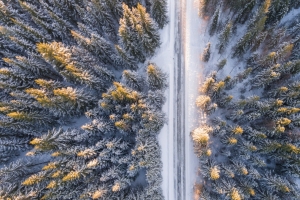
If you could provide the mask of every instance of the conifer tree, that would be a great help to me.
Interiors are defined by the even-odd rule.
[[[136,64],[136,62],[131,55],[130,55],[123,49],[118,45],[115,46],[115,47],[120,57],[120,59],[123,65],[129,68],[130,69],[136,69],[137,62]]]
[[[227,59],[224,59],[222,60],[217,64],[218,70],[222,70],[226,64],[227,63]]]
[[[140,4],[138,4],[136,10],[133,11],[138,21],[138,25],[136,25],[135,29],[137,30],[139,37],[140,41],[142,41],[143,48],[147,56],[153,56],[155,49],[160,46],[160,40],[159,35],[157,31],[157,26],[150,17],[150,15],[146,12],[146,8],[144,7]]]
[[[223,53],[224,51],[225,50],[230,38],[232,30],[232,24],[230,21],[225,27],[221,34],[220,33],[219,40],[219,54]]]
[[[147,68],[147,81],[151,90],[162,90],[166,88],[167,84],[166,82],[167,78],[166,74],[162,72],[163,71],[154,64],[150,62]]]
[[[247,20],[256,3],[255,0],[250,0],[250,1],[246,3],[243,7],[238,13],[236,17],[235,22],[236,24],[236,22],[244,24]]]
[[[226,0],[225,3],[226,4],[230,6],[230,7],[234,12],[239,10],[244,6],[247,1],[248,0],[244,0],[230,1]]]
[[[104,38],[95,33],[91,35],[91,38],[85,37],[79,33],[76,33],[78,32],[72,30],[71,33],[74,38],[77,42],[77,43],[90,52],[101,59],[102,62],[106,64],[106,63],[113,64],[113,65],[116,64],[116,60],[114,58],[116,57],[116,53],[114,50],[113,46],[107,42]]]
[[[211,53],[211,49],[209,48],[211,48],[211,44],[209,42],[206,46],[206,47],[203,52],[202,55],[202,61],[204,62],[208,62],[210,58]]]
[[[165,0],[152,0],[151,7],[151,15],[152,17],[156,22],[157,23],[159,28],[161,29],[165,26],[168,21],[168,18],[166,14],[167,12],[167,4]]]
[[[219,9],[217,9],[214,14],[212,18],[212,22],[209,29],[209,34],[210,36],[214,35],[215,32],[217,28],[219,21]]]
[[[199,15],[202,17],[208,16],[212,16],[214,12],[216,7],[215,5],[217,5],[217,1],[215,0],[199,0]]]
[[[137,74],[136,72],[127,70],[124,70],[123,73],[122,77],[125,84],[133,89],[135,89],[139,91],[141,91],[141,90],[143,86],[143,82],[142,77]]]
[[[111,12],[117,21],[121,16],[122,14],[122,5],[120,0],[104,0],[107,7],[109,7],[109,8]]]
[[[248,50],[251,45],[252,47],[253,42],[252,40],[262,31],[264,30],[266,21],[267,19],[267,14],[269,10],[271,3],[271,1],[270,0],[266,0],[257,11],[256,13],[251,20],[248,26],[248,30],[244,36],[240,39],[234,48],[233,57],[242,55]]]
[[[269,10],[267,23],[275,23],[281,20],[284,16],[289,10],[291,0],[278,1],[280,0],[275,0],[273,1],[272,2]]]
[[[138,20],[129,7],[125,4],[123,4],[123,18],[121,19],[120,20],[119,35],[121,39],[121,45],[127,53],[135,58],[140,62],[144,62],[145,58],[145,56],[140,47],[141,46],[141,42],[138,38],[138,33],[136,29],[137,24]]]

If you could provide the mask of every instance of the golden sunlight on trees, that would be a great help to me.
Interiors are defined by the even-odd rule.
[[[207,145],[209,140],[210,136],[209,137],[210,133],[214,130],[211,127],[207,126],[203,126],[198,128],[193,131],[192,132],[192,137],[195,142],[205,145]]]

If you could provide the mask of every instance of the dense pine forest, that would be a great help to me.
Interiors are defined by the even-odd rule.
[[[0,167],[0,199],[6,200],[61,199],[163,199],[161,187],[161,171],[160,148],[156,137],[165,122],[165,115],[161,110],[165,101],[164,92],[167,86],[167,78],[158,65],[149,61],[161,43],[158,30],[164,27],[168,21],[166,14],[166,0],[38,0],[1,0],[0,5]]]
[[[299,78],[300,66],[300,33],[299,29],[300,1],[296,0],[238,0],[234,1],[224,0],[199,0],[199,16],[208,21],[208,27],[205,34],[210,40],[201,57],[207,76],[204,82],[200,85],[198,98],[196,103],[200,110],[206,113],[208,124],[202,124],[191,133],[194,143],[195,151],[200,161],[199,168],[202,184],[199,194],[200,200],[217,200],[224,199],[239,200],[246,199],[269,200],[295,200],[300,199],[300,188],[299,184],[300,166],[300,86]]]

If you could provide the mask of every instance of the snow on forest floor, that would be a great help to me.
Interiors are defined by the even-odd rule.
[[[203,113],[196,106],[195,102],[199,92],[198,92],[200,83],[204,81],[205,76],[203,75],[204,67],[203,63],[200,58],[203,50],[208,41],[208,39],[204,37],[205,31],[208,22],[200,18],[198,14],[198,10],[199,0],[186,0],[185,15],[183,24],[184,32],[184,49],[185,71],[185,88],[186,98],[185,102],[186,117],[185,121],[186,127],[185,133],[186,135],[185,143],[186,149],[186,187],[186,199],[198,199],[196,192],[199,181],[198,166],[198,159],[194,153],[193,144],[190,134],[190,132],[201,125],[206,123],[206,119]]]
[[[174,0],[168,0],[168,8],[169,22],[164,29],[160,31],[161,39],[161,47],[157,52],[155,56],[151,60],[151,62],[154,62],[168,74],[168,79],[169,86],[165,93],[167,100],[163,108],[163,112],[166,114],[167,122],[161,131],[159,135],[159,143],[162,149],[162,153],[161,157],[163,164],[163,169],[162,174],[163,180],[162,187],[164,196],[166,200],[174,199],[174,186],[175,188],[174,179],[174,152],[174,134],[173,136],[174,130],[174,102],[175,104],[174,95],[174,85],[175,51],[175,38],[176,34],[175,30],[176,16],[176,9]]]

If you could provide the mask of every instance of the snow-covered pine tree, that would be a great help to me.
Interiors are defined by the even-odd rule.
[[[158,67],[153,63],[149,63],[147,69],[147,81],[149,86],[151,90],[164,90],[167,86],[167,77],[165,73]]]
[[[203,52],[202,55],[202,61],[204,62],[208,62],[210,58],[211,52],[211,43],[208,43],[206,46],[206,47]]]
[[[141,48],[143,42],[138,39],[138,34],[136,27],[138,24],[138,20],[129,7],[125,4],[122,5],[123,9],[123,18],[120,19],[119,35],[120,37],[120,46],[131,56],[135,59],[140,62],[144,62],[145,60],[145,55],[143,51],[143,48]]]
[[[198,0],[199,4],[199,16],[203,17],[208,16],[212,16],[216,8],[216,6],[218,3],[218,1],[214,0]]]
[[[120,46],[131,56],[132,56],[140,62],[145,62],[145,56],[152,56],[155,50],[160,44],[159,35],[158,37],[157,29],[156,25],[150,17],[145,8],[140,4],[137,5],[137,8],[130,9],[127,5],[123,4],[123,17],[120,21],[119,35],[121,40],[120,41]]]
[[[151,15],[152,17],[158,25],[158,27],[162,29],[168,22],[168,16],[166,15],[167,11],[167,4],[166,0],[151,0]]]
[[[271,6],[270,6],[268,15],[267,24],[272,24],[277,22],[281,20],[288,12],[290,8],[290,5],[291,1],[289,0],[274,0],[273,2],[272,0]]]
[[[210,36],[214,35],[218,26],[219,20],[219,13],[220,13],[219,9],[217,9],[214,14],[212,18],[212,20],[209,30],[209,34]]]
[[[229,22],[225,27],[221,34],[220,33],[219,40],[219,45],[218,43],[219,49],[219,54],[222,54],[225,50],[226,48],[232,33],[232,22]]]
[[[241,23],[244,24],[248,19],[248,18],[252,11],[256,3],[256,1],[254,0],[250,0],[250,1],[246,3],[243,7],[238,13],[236,16],[235,21],[233,22],[237,23]]]
[[[256,12],[250,21],[248,25],[248,27],[247,31],[243,37],[237,43],[234,48],[233,57],[240,56],[244,54],[253,44],[253,39],[260,33],[264,30],[267,18],[267,14],[269,10],[271,2],[270,0],[265,0],[265,1]]]
[[[138,91],[141,91],[143,87],[144,83],[144,82],[141,76],[136,72],[128,70],[124,70],[122,75],[122,79],[125,84],[129,87]]]
[[[217,64],[218,70],[222,70],[226,64],[227,63],[227,59],[224,59],[222,60]]]
[[[152,56],[153,56],[155,49],[160,46],[160,40],[159,35],[157,31],[158,29],[156,23],[151,19],[149,14],[146,12],[146,8],[142,6],[142,5],[138,3],[137,8],[132,10],[137,20],[137,23],[135,27],[139,37],[139,42],[141,40],[144,53],[147,57]]]

